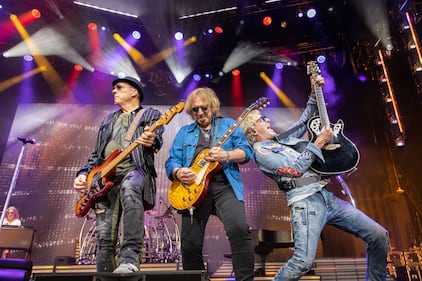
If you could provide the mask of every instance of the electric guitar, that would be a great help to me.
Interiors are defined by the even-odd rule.
[[[218,161],[211,162],[206,160],[205,159],[210,149],[203,149],[196,157],[191,167],[190,167],[197,175],[195,182],[190,185],[184,184],[178,180],[174,180],[171,185],[168,194],[168,199],[171,206],[178,210],[188,210],[192,213],[193,210],[201,204],[208,191],[208,185],[210,180],[214,174],[221,170],[222,166]],[[218,142],[215,147],[221,147],[235,130],[252,110],[264,107],[269,103],[269,99],[265,97],[261,97],[246,109],[235,122],[226,132]]]
[[[94,168],[87,176],[87,193],[84,195],[76,202],[75,215],[79,217],[85,216],[99,198],[103,197],[113,186],[114,184],[110,179],[114,174],[116,166],[140,144],[136,142],[134,142],[123,150],[117,149],[110,154],[104,162],[103,164]],[[184,106],[184,102],[182,101],[172,107],[164,113],[161,116],[155,123],[148,128],[148,131],[152,132],[162,125],[168,124],[175,115],[183,110]]]
[[[316,172],[323,175],[336,175],[350,172],[355,170],[360,159],[360,155],[357,147],[343,134],[344,122],[340,119],[334,124],[330,123],[323,94],[322,89],[317,83],[313,83],[313,87],[315,94],[318,108],[319,116],[312,117],[308,122],[308,129],[311,135],[311,140],[314,141],[320,133],[322,128],[329,126],[333,129],[333,137],[331,141],[322,148],[322,153],[325,159],[325,163],[318,159],[311,165],[311,169]],[[316,61],[310,61],[307,65],[307,70],[308,74],[315,78],[320,72],[319,67]]]

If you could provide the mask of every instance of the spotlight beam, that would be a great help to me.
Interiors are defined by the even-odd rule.
[[[2,82],[0,82],[0,92],[2,92],[7,89],[19,83],[24,80],[37,74],[41,72],[46,70],[46,68],[42,66],[37,68],[17,76],[13,77]]]
[[[260,76],[263,81],[273,90],[284,105],[289,108],[295,108],[297,107],[288,97],[283,91],[276,86],[266,74],[265,72],[260,72]]]
[[[17,29],[19,33],[24,40],[31,52],[38,67],[45,67],[45,71],[42,72],[43,77],[47,82],[54,93],[57,94],[63,91],[66,87],[64,83],[61,79],[57,72],[48,61],[44,55],[40,55],[40,51],[36,45],[31,39],[28,33],[20,22],[16,15],[11,15],[10,18]]]

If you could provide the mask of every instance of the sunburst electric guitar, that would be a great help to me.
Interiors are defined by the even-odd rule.
[[[114,184],[110,179],[114,174],[117,165],[140,144],[136,142],[134,142],[122,151],[119,149],[113,151],[101,165],[94,168],[87,176],[87,193],[84,195],[76,202],[75,215],[79,217],[85,216],[97,200],[102,197],[112,188]],[[176,105],[167,110],[155,123],[148,128],[148,131],[153,131],[163,125],[168,124],[175,115],[183,110],[184,106],[184,102],[182,101]]]
[[[359,163],[360,155],[357,147],[343,134],[344,122],[340,119],[334,124],[330,123],[321,86],[317,85],[317,83],[313,83],[313,87],[316,97],[319,115],[312,118],[308,121],[308,129],[311,135],[311,140],[314,141],[320,133],[323,127],[327,127],[330,126],[333,130],[333,137],[331,141],[321,149],[325,160],[325,164],[318,159],[311,165],[311,169],[316,172],[323,175],[334,175],[346,173],[354,171]],[[320,72],[319,67],[316,61],[312,61],[307,63],[307,69],[308,75],[314,77],[318,76]]]
[[[197,175],[195,182],[190,185],[186,185],[178,180],[174,180],[171,185],[168,194],[168,199],[171,206],[178,210],[188,210],[191,212],[201,204],[208,190],[208,184],[213,175],[220,171],[222,167],[218,161],[211,162],[206,160],[205,159],[210,149],[203,149],[196,157],[192,166],[190,167]],[[226,132],[214,147],[221,147],[235,130],[252,110],[264,107],[269,103],[269,99],[265,97],[262,97],[255,102],[242,112],[240,116],[230,128]]]

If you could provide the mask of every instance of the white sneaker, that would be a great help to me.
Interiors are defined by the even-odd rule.
[[[115,273],[130,273],[139,272],[139,268],[133,264],[129,263],[122,263],[112,272]]]

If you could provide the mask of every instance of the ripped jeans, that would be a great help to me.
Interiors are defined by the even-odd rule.
[[[130,263],[139,266],[144,236],[144,209],[142,197],[142,188],[143,176],[137,170],[127,173],[120,183],[115,185],[107,194],[105,199],[96,204],[96,225],[97,237],[96,266],[97,272],[111,272],[119,265],[123,263]],[[118,258],[116,260],[116,248],[118,236],[120,243]],[[122,222],[120,228],[119,227],[120,222]]]
[[[292,203],[291,207],[292,213],[292,220],[295,244],[294,254],[278,272],[273,280],[276,281],[288,281],[299,280],[300,277],[310,270],[314,263],[318,242],[323,228],[327,223],[356,236],[364,240],[366,246],[367,258],[367,267],[366,280],[375,281],[382,281],[386,280],[386,269],[389,244],[388,233],[383,227],[359,210],[347,202],[340,199],[323,187],[322,190],[302,200]]]

